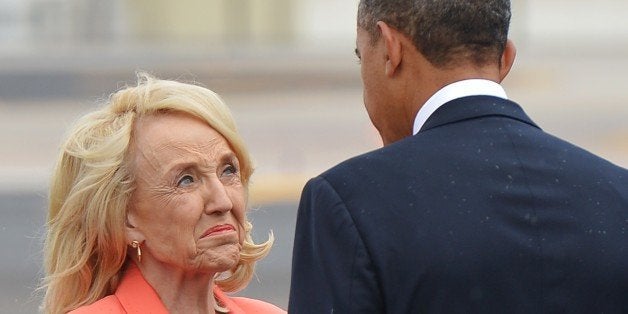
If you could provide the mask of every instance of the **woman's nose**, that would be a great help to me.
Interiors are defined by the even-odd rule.
[[[230,211],[233,207],[233,203],[227,190],[224,184],[217,178],[213,178],[208,180],[206,184],[204,199],[205,203],[205,212],[208,214],[220,213],[224,213]]]

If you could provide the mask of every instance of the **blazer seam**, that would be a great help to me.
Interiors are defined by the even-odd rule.
[[[342,205],[347,214],[350,219],[354,229],[356,230],[356,234],[359,242],[357,242],[354,248],[353,259],[351,269],[352,278],[355,273],[356,265],[355,267],[356,260],[355,256],[358,249],[360,243],[361,243],[367,256],[370,263],[372,264],[371,254],[363,239],[363,237],[355,221],[344,200],[337,191],[333,184],[322,175],[318,177],[320,177],[331,189]],[[354,280],[351,281],[349,296],[353,295]],[[378,280],[378,290],[382,291],[380,286],[381,280]],[[375,276],[378,276],[377,272],[374,272]]]
[[[533,192],[529,184],[527,172],[524,166],[518,150],[516,145],[513,140],[512,136],[509,132],[505,132],[513,149],[516,158],[519,164],[519,168],[523,175],[524,180],[526,189],[529,194],[535,203],[539,200]],[[539,228],[533,225],[535,232],[536,241],[540,257],[541,259],[543,255],[543,248],[541,244],[541,237]],[[539,292],[541,299],[539,303],[543,308],[543,299],[544,293],[543,288],[543,284],[540,284],[539,287],[540,292]],[[540,275],[541,282],[545,282],[544,277],[545,272],[543,270],[543,262],[544,261],[540,260],[542,270],[539,271]],[[536,206],[533,206],[532,210],[533,210],[534,217],[538,217],[538,214]],[[510,129],[510,126],[507,127]]]

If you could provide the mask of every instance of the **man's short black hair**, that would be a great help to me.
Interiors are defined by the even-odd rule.
[[[360,0],[358,12],[358,25],[369,33],[373,42],[380,38],[376,23],[382,21],[401,32],[413,41],[416,48],[434,65],[438,67],[447,67],[470,62],[476,65],[480,66],[499,61],[506,45],[511,15],[511,6],[509,0]]]

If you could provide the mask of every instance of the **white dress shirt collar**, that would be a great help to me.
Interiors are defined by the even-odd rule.
[[[427,120],[439,107],[452,100],[463,97],[480,95],[493,96],[508,99],[506,94],[501,85],[490,80],[478,79],[469,79],[449,84],[438,91],[428,99],[428,101],[420,108],[414,121],[413,130],[413,135],[419,132],[419,131]]]

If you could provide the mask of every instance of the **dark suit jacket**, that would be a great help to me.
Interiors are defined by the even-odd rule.
[[[346,161],[308,182],[304,189],[299,207],[294,245],[289,313],[628,313],[628,171],[542,131],[526,115],[518,105],[510,101],[488,96],[471,96],[451,101],[440,108],[431,116],[418,134],[382,148]]]

